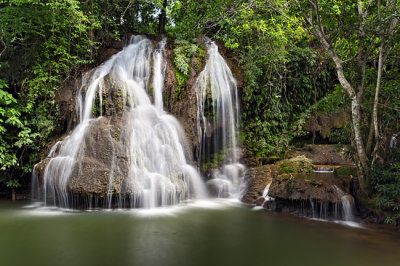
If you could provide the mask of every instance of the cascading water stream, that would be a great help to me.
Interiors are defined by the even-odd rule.
[[[125,154],[128,159],[129,169],[127,175],[118,188],[118,196],[115,192],[118,185],[114,175],[115,166],[118,159],[115,154],[116,147],[112,148],[114,154],[108,179],[107,207],[111,207],[113,197],[120,196],[118,207],[141,207],[148,208],[176,204],[185,199],[206,197],[206,190],[198,172],[186,161],[187,147],[185,134],[178,121],[172,116],[163,111],[162,94],[165,66],[164,53],[165,39],[160,42],[158,49],[153,50],[151,41],[141,36],[133,36],[127,46],[121,51],[95,70],[84,76],[78,96],[77,112],[80,116],[80,122],[73,132],[60,143],[52,149],[51,158],[45,169],[43,184],[43,194],[42,198],[47,204],[70,207],[70,196],[68,189],[71,174],[74,168],[80,169],[82,160],[81,155],[84,151],[85,145],[85,136],[92,134],[90,125],[102,117],[102,103],[104,79],[107,75],[122,90],[123,106],[123,126],[118,144],[126,149]],[[96,93],[100,100],[100,117],[93,117],[93,111],[96,101]],[[153,73],[153,91],[154,103],[152,105],[148,90],[152,71]],[[153,69],[151,69],[151,59],[153,59]],[[124,199],[128,199],[129,205]]]
[[[274,198],[269,196],[268,195],[271,183],[269,183],[264,189],[262,194],[262,198],[263,197],[265,201],[269,201],[274,200]]]
[[[78,156],[78,153],[87,130],[90,124],[93,120],[92,115],[92,111],[96,90],[101,94],[102,88],[99,81],[104,78],[110,71],[117,57],[115,56],[102,65],[89,77],[89,72],[84,76],[82,81],[82,85],[79,91],[77,108],[79,109],[79,114],[80,122],[73,132],[62,141],[62,143],[58,142],[53,146],[49,154],[49,157],[53,155],[58,147],[60,147],[56,157],[52,158],[47,165],[45,170],[43,182],[44,197],[43,197],[46,204],[58,205],[65,207],[69,207],[69,200],[67,188],[68,181]],[[88,84],[85,97],[82,94],[82,89]]]
[[[341,198],[342,212],[342,218],[346,221],[354,221],[353,208],[354,202],[353,198],[349,195],[343,192],[340,188],[335,185],[334,186],[334,187],[336,191]]]
[[[198,111],[197,112],[197,124],[200,147],[199,156],[201,164],[211,160],[215,160],[223,166],[219,169],[214,171],[213,177],[206,183],[210,186],[214,187],[218,196],[227,197],[239,197],[241,192],[242,178],[244,170],[244,166],[238,162],[239,158],[237,148],[238,110],[238,95],[236,81],[233,76],[231,71],[224,59],[218,52],[218,46],[213,42],[206,40],[208,47],[208,58],[204,69],[200,74],[195,84],[197,92]],[[223,157],[222,161],[219,157]]]
[[[163,111],[163,100],[162,96],[163,96],[162,92],[164,83],[164,76],[166,68],[166,63],[164,59],[165,54],[165,50],[166,40],[165,37],[159,44],[159,46],[157,50],[153,52],[153,65],[154,63],[153,72],[153,82],[154,100],[154,104],[159,111]]]

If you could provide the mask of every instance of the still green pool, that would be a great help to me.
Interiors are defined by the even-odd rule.
[[[400,234],[395,231],[373,227],[356,228],[334,223],[316,221],[279,214],[253,210],[239,204],[228,201],[206,201],[189,203],[185,205],[172,208],[162,208],[155,210],[131,210],[76,212],[66,210],[39,208],[28,208],[20,203],[14,204],[4,202],[0,204],[0,266],[19,265],[66,265],[216,265],[396,265],[400,265]]]

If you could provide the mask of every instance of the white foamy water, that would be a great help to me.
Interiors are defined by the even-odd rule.
[[[334,186],[334,187],[336,191],[341,198],[342,204],[342,215],[344,220],[347,221],[354,221],[353,208],[354,203],[354,199],[349,195],[343,192],[340,188],[335,185]]]
[[[177,119],[163,111],[162,96],[165,67],[164,53],[165,39],[159,43],[157,49],[153,49],[153,43],[143,36],[133,36],[126,47],[99,67],[85,75],[77,99],[77,112],[80,118],[79,123],[72,133],[61,142],[53,147],[49,156],[53,156],[45,169],[43,189],[43,200],[49,205],[56,205],[64,207],[70,207],[71,201],[68,189],[68,185],[73,169],[79,166],[84,147],[84,139],[87,134],[91,134],[90,125],[98,117],[93,117],[93,111],[97,94],[102,107],[104,79],[107,75],[121,88],[124,101],[123,118],[127,118],[122,129],[120,141],[129,159],[129,167],[128,176],[124,179],[122,191],[127,191],[130,207],[137,207],[152,208],[158,206],[173,205],[189,198],[202,198],[207,196],[204,184],[197,170],[187,163],[185,147],[187,147],[185,134]],[[114,190],[114,170],[117,158],[113,157],[109,178],[108,195],[108,206],[111,206]],[[153,104],[147,88],[152,81],[154,102]],[[153,71],[153,81],[149,80]],[[99,108],[101,117],[103,108]],[[150,67],[153,58],[153,68]]]
[[[265,200],[266,201],[274,200],[274,198],[269,196],[268,195],[271,183],[270,183],[264,188],[262,196]]]
[[[218,51],[217,45],[209,40],[207,40],[208,50],[208,58],[204,69],[200,74],[195,84],[197,92],[198,111],[197,116],[197,124],[200,147],[200,162],[203,163],[208,160],[212,160],[210,156],[218,157],[222,156],[221,168],[214,171],[212,179],[208,181],[208,185],[213,187],[219,197],[240,197],[243,189],[243,184],[242,180],[245,167],[238,162],[239,157],[237,149],[238,111],[238,95],[236,82],[227,64]],[[211,133],[213,138],[208,138]]]

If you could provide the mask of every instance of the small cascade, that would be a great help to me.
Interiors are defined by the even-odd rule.
[[[392,164],[396,163],[399,161],[400,155],[399,145],[398,140],[398,136],[399,134],[400,133],[392,135],[392,136],[389,143],[389,163]]]
[[[314,172],[317,173],[333,173],[334,171],[334,167],[325,165],[315,165],[314,167],[313,165]]]
[[[397,138],[397,134],[395,135],[394,135],[391,137],[389,145],[390,149],[396,148],[397,146],[397,142],[398,142]]]
[[[342,209],[342,218],[346,221],[354,221],[353,208],[354,210],[354,199],[349,195],[343,192],[340,188],[335,185],[334,186],[334,187],[336,191],[341,198],[342,202],[341,201]]]
[[[32,200],[34,201],[38,201],[41,199],[37,197],[41,194],[39,192],[40,186],[38,181],[38,177],[36,172],[36,168],[37,164],[35,165],[34,166],[32,172],[31,181],[32,179],[31,188],[31,192]]]
[[[269,191],[271,183],[267,184],[263,191],[261,196],[257,198],[256,203],[256,209],[258,209],[257,207],[261,206],[265,206],[265,204],[268,204],[275,200],[273,197],[268,196]]]
[[[237,146],[238,114],[239,109],[238,102],[238,95],[236,82],[227,64],[218,51],[218,46],[213,42],[206,40],[208,48],[208,58],[204,69],[200,74],[195,84],[195,88],[197,92],[198,111],[197,112],[197,126],[200,146],[199,153],[199,157],[200,165],[211,161],[213,165],[221,166],[216,169],[212,169],[212,177],[207,183],[208,187],[216,193],[218,197],[239,197],[242,189],[243,184],[242,179],[244,170],[244,166],[238,162],[239,158]]]
[[[262,196],[263,197],[265,201],[269,201],[274,200],[274,198],[269,196],[268,197],[268,193],[270,188],[271,183],[270,183],[264,188]]]
[[[87,148],[86,143],[87,138],[93,134],[93,127],[101,122],[106,124],[109,128],[114,127],[111,121],[121,119],[120,135],[115,134],[109,138],[113,141],[110,145],[113,159],[109,163],[107,197],[101,197],[89,195],[83,197],[89,198],[88,207],[99,208],[116,206],[122,208],[140,207],[147,208],[176,204],[185,199],[206,197],[207,193],[198,171],[187,163],[187,147],[185,134],[176,118],[166,113],[163,109],[163,86],[166,64],[164,58],[165,39],[158,43],[157,49],[153,49],[153,42],[142,36],[133,36],[126,47],[96,69],[87,73],[83,78],[77,98],[77,114],[79,114],[79,123],[72,133],[62,141],[53,146],[49,154],[50,159],[45,169],[40,199],[48,205],[54,205],[64,207],[74,207],[74,201],[79,201],[79,197],[69,192],[70,180],[72,175],[80,177],[84,167],[82,162],[92,158],[83,158]],[[103,117],[103,97],[107,88],[107,79],[112,81],[112,86],[119,90],[111,92],[122,99],[118,106],[122,112],[114,112],[111,117]],[[125,175],[116,175],[122,172],[121,160],[126,160],[127,170]],[[154,103],[152,103],[149,91],[149,85],[152,81]]]

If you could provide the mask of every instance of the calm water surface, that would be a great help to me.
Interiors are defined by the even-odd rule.
[[[76,212],[38,208],[28,208],[20,203],[0,203],[0,266],[14,265],[154,265],[366,265],[400,265],[400,233],[390,230],[375,228],[355,228],[339,224],[311,220],[252,210],[230,201],[206,201],[190,203],[185,206],[148,211],[132,210],[108,211]]]

